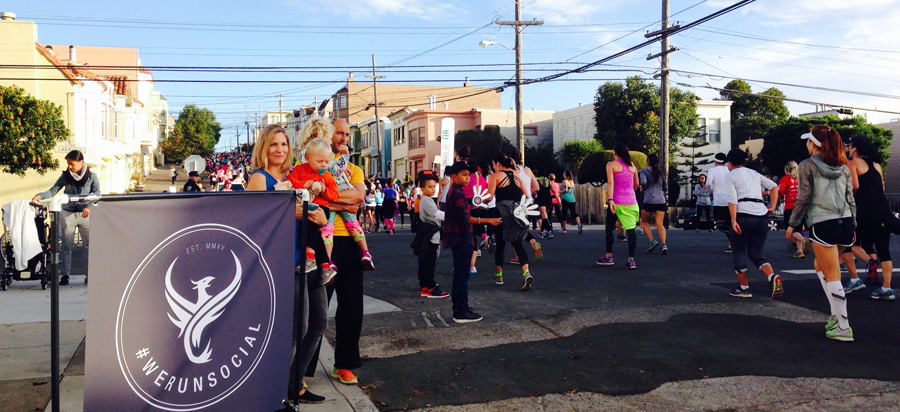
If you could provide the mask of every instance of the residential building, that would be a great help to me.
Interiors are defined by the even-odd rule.
[[[404,118],[407,114],[414,112],[409,107],[405,107],[390,113],[387,117],[391,123],[392,131],[391,157],[392,161],[392,177],[398,178],[402,179],[410,170],[408,166],[409,162],[409,147],[407,143],[408,136],[406,132],[407,128],[407,122]]]
[[[893,137],[890,145],[888,149],[890,156],[887,168],[884,172],[885,188],[885,193],[900,193],[900,118],[898,118],[886,123],[878,124],[877,126],[893,131]]]
[[[474,130],[481,126],[478,122],[480,117],[476,110],[463,111],[459,110],[426,110],[411,111],[402,118],[406,123],[408,158],[407,162],[410,174],[414,176],[421,170],[433,170],[439,167],[440,159],[440,144],[441,122],[445,117],[453,118],[455,122],[454,134],[460,130]]]
[[[299,140],[300,132],[305,125],[315,112],[315,106],[301,106],[301,108],[292,110],[289,117],[285,121],[284,126],[288,136],[290,147],[296,149],[300,142]]]
[[[552,136],[554,153],[559,151],[566,142],[572,140],[593,140],[596,134],[596,124],[594,116],[594,104],[584,105],[580,103],[577,107],[562,111],[555,112],[552,119],[553,125]]]
[[[553,145],[553,121],[554,111],[537,111],[533,109],[523,111],[524,135],[526,145],[537,147],[545,144]],[[483,108],[474,109],[479,113],[477,123],[487,130],[493,127],[498,128],[500,134],[508,139],[515,147],[517,135],[516,114],[515,109]]]
[[[468,78],[462,87],[422,86],[402,84],[378,83],[378,105],[382,116],[402,108],[437,110],[468,110],[475,107],[500,109],[500,93],[498,89],[471,87]],[[331,98],[334,102],[332,117],[344,119],[350,124],[359,123],[372,118],[374,114],[373,106],[375,102],[374,84],[365,82],[356,82],[351,73],[347,80],[346,86],[336,92]]]
[[[391,162],[392,164],[391,151],[392,146],[391,139],[391,121],[386,117],[382,116],[377,124],[380,130],[376,130],[376,121],[374,117],[358,124],[360,134],[361,160],[360,166],[366,175],[379,175],[382,177],[387,177],[391,175]],[[378,139],[380,133],[381,140]]]

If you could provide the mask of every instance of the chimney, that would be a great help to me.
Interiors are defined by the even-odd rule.
[[[46,45],[45,48],[46,52],[47,50],[51,55],[55,56],[55,53],[51,45]]]
[[[354,77],[353,76],[353,72],[349,72],[349,77],[348,75],[347,83],[350,83],[355,81]]]
[[[70,45],[69,48],[69,60],[73,62],[75,62],[77,61],[76,56],[76,50],[74,45]]]
[[[4,12],[0,13],[0,20],[5,21],[12,21],[16,20],[16,14],[11,12]]]
[[[444,110],[449,110],[449,104],[448,102],[444,102],[443,104],[444,108]]]
[[[580,108],[582,105],[582,103],[579,102],[578,105]]]
[[[465,77],[465,81],[463,87],[471,87],[471,83],[470,82],[469,77]]]

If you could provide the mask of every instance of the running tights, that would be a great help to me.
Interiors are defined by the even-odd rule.
[[[612,253],[613,245],[615,240],[615,236],[617,232],[616,225],[617,218],[615,214],[607,212],[607,216],[605,229],[606,235],[606,253]],[[635,256],[636,242],[636,233],[634,228],[625,231],[627,238],[629,258],[631,258]]]

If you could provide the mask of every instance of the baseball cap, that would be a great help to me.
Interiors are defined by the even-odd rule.
[[[736,148],[730,150],[727,156],[727,162],[728,162],[735,166],[742,166],[747,158],[747,153],[740,149]]]
[[[727,155],[724,153],[720,153],[722,152],[715,154],[715,161],[719,163],[725,163],[727,160]]]
[[[476,171],[477,167],[470,166],[467,162],[462,161],[458,161],[451,165],[448,173],[451,175],[455,175],[464,170],[469,170],[471,174]]]

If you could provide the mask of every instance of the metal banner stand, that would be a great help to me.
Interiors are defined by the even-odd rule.
[[[94,194],[84,195],[73,195],[59,194],[49,199],[45,199],[42,203],[47,202],[50,219],[50,248],[49,263],[51,294],[51,412],[60,412],[60,385],[59,354],[60,350],[59,337],[59,243],[61,238],[59,220],[62,205],[72,203],[92,203],[97,204],[101,199],[101,195]],[[245,194],[256,194],[260,192],[242,192],[216,193],[198,192],[196,193],[162,194],[149,194],[109,195],[102,196],[103,201],[166,199],[170,199],[176,196],[180,198],[211,196],[239,196]],[[295,189],[293,194],[303,202],[303,218],[301,225],[304,234],[307,229],[308,207],[310,199],[309,191],[302,189]],[[292,372],[298,378],[297,383],[301,382],[301,371],[298,363]],[[299,390],[293,395],[294,405],[294,410],[298,410],[298,404]],[[300,247],[303,251],[306,247],[306,237],[302,235]],[[295,297],[295,309],[303,303]],[[294,353],[295,357],[299,344]]]
[[[301,221],[301,232],[299,250],[305,251],[307,246],[307,239],[306,235],[308,228],[308,209],[310,198],[309,192],[304,189],[294,189],[295,195],[302,202],[303,214],[303,218]],[[306,367],[302,368],[298,361],[298,354],[300,347],[302,336],[291,337],[296,339],[297,343],[294,347],[294,353],[292,354],[294,361],[293,370],[289,372],[295,377],[295,385],[302,388],[302,374]],[[299,390],[295,388],[291,395],[291,399],[294,406],[286,405],[295,411],[299,411]],[[300,313],[302,317],[302,300],[300,296],[295,296],[294,301],[295,303],[294,314]],[[302,287],[306,288],[306,277],[305,273],[295,275],[304,277],[299,281],[303,283]],[[303,328],[298,328],[296,333],[301,334]],[[301,259],[305,259],[303,256],[301,253]],[[295,318],[294,323],[298,322]]]

